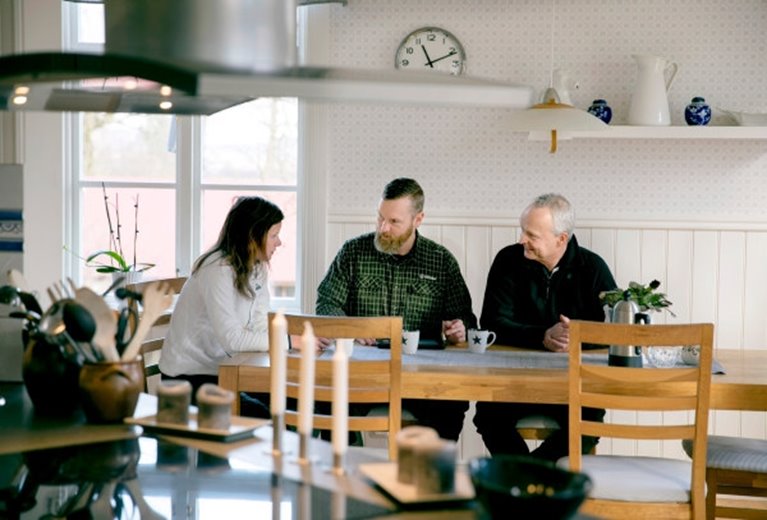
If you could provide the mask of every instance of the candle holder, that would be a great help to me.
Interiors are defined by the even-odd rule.
[[[298,464],[308,465],[312,463],[309,457],[309,444],[311,436],[309,433],[303,432],[299,432],[299,449]]]
[[[272,415],[273,433],[273,440],[272,455],[276,457],[283,455],[282,446],[282,442],[283,432],[285,428],[285,423],[284,414],[278,413]]]
[[[333,453],[333,465],[331,469],[332,473],[337,476],[341,476],[345,474],[344,462],[344,458],[345,458],[343,453]]]

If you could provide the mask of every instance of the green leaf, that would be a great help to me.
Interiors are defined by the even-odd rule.
[[[86,258],[86,264],[92,267],[96,265],[98,273],[99,272],[131,271],[131,267],[123,258],[119,253],[111,250],[101,250],[92,254]],[[116,266],[100,263],[93,264],[92,261],[102,256],[106,256],[110,258],[119,265]]]

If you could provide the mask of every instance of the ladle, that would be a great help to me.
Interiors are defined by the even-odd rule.
[[[117,352],[115,336],[117,331],[117,323],[115,315],[103,298],[92,290],[86,287],[76,289],[76,300],[89,311],[96,324],[96,329],[92,341],[94,345],[101,353],[104,360],[112,362],[119,361],[120,357]]]

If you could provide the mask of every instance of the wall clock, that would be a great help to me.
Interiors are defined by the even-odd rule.
[[[406,36],[400,44],[395,55],[395,67],[404,70],[429,71],[438,71],[458,75],[465,70],[466,57],[463,47],[457,38],[447,30],[435,27],[424,27],[415,30]]]

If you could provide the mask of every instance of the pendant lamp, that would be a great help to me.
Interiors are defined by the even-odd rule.
[[[551,135],[550,153],[555,153],[557,149],[557,131],[597,131],[606,129],[607,125],[601,120],[587,112],[565,103],[560,103],[559,95],[553,85],[554,63],[554,22],[555,0],[552,0],[552,11],[550,57],[550,83],[543,97],[542,102],[524,110],[513,112],[511,124],[511,129],[515,131],[549,131]]]

